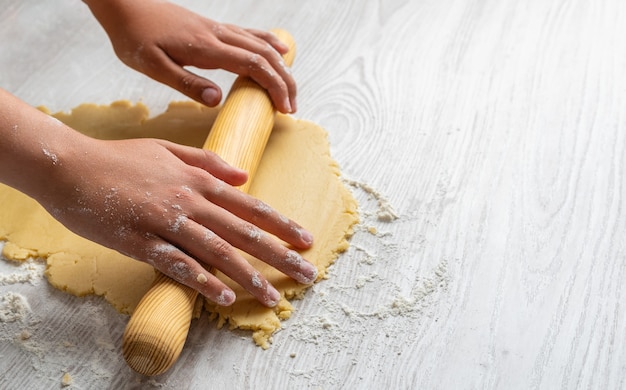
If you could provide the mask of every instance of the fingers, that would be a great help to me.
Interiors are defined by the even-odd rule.
[[[313,242],[313,235],[294,221],[289,219],[262,201],[239,191],[230,191],[229,188],[222,192],[215,192],[207,194],[207,198],[213,203],[229,211],[243,220],[250,222],[262,229],[274,235],[297,248],[304,249],[309,248]]]
[[[265,41],[271,45],[282,55],[286,54],[289,50],[289,47],[278,38],[274,33],[267,31],[252,29],[245,29],[245,31]]]
[[[311,284],[316,280],[318,273],[316,267],[304,259],[299,253],[284,246],[272,236],[253,224],[243,220],[219,206],[206,201],[193,215],[182,214],[183,207],[178,208],[182,211],[169,219],[167,231],[162,234],[163,239],[181,248],[189,259],[173,251],[175,266],[164,266],[164,272],[185,284],[197,289],[206,296],[215,301],[219,296],[228,297],[222,286],[215,284],[211,276],[200,277],[203,268],[190,263],[191,258],[218,269],[249,292],[263,304],[269,307],[275,306],[280,299],[280,294],[241,254],[237,248],[263,261],[299,282],[305,284]],[[293,235],[294,230],[301,229],[292,222],[287,220],[271,209],[263,211],[270,219],[287,226],[279,228]],[[193,204],[201,203],[200,196],[190,196],[187,201]],[[301,241],[301,234],[294,234]],[[197,284],[206,281],[206,285]],[[205,226],[212,226],[211,230]]]
[[[154,265],[160,270],[180,282],[190,286],[220,305],[227,305],[231,303],[232,291],[211,274],[206,272],[193,258],[207,265],[218,269],[249,292],[265,306],[274,307],[281,299],[280,293],[234,248],[237,247],[266,262],[303,284],[313,283],[317,276],[317,269],[296,252],[286,248],[255,226],[237,219],[218,207],[214,207],[210,217],[221,221],[215,233],[197,222],[183,215],[179,215],[175,221],[170,221],[170,225],[175,227],[164,238],[183,248],[184,252],[173,245],[161,244],[152,257],[158,260]]]
[[[204,268],[196,261],[175,246],[155,237],[149,245],[146,262],[152,265],[161,272],[167,275],[178,282],[196,290],[212,301],[222,306],[228,306],[234,303],[236,297],[234,292],[216,277]]]
[[[201,189],[200,195],[210,202],[224,209],[242,219],[256,225],[292,245],[298,248],[305,249],[312,245],[313,237],[306,229],[282,215],[265,203],[232,187],[243,184],[247,179],[247,173],[228,164],[215,153],[201,149],[176,144],[165,141],[156,141],[161,143],[185,163],[203,169],[207,174],[199,174],[194,177],[195,183],[188,183],[195,188]]]
[[[239,218],[220,207],[215,206],[202,208],[203,213],[193,216],[195,222],[201,225],[205,225],[211,221],[220,221],[215,226],[214,231],[216,235],[231,245],[263,261],[303,284],[310,284],[314,282],[317,276],[317,270],[315,266],[303,259],[301,255],[295,251],[288,249],[269,234],[255,225]],[[284,222],[281,224],[290,225]]]
[[[219,248],[216,255],[224,255],[228,258],[238,260],[236,256],[230,253],[225,249],[235,247],[265,262],[301,283],[308,284],[314,282],[317,276],[317,270],[313,265],[302,258],[300,254],[287,248],[269,234],[259,227],[234,215],[230,211],[212,203],[208,203],[193,215],[186,216],[188,222],[176,230],[169,229],[176,234],[166,237],[174,242],[180,242],[198,258],[204,259],[203,253],[207,251],[206,247]],[[298,242],[307,247],[300,233],[294,233],[295,230],[303,230],[293,222],[281,217],[274,211],[270,212],[276,215],[277,226],[272,230],[281,230],[288,233],[283,236],[292,241]],[[233,264],[233,269],[247,269],[247,262],[225,263],[214,264],[215,255],[206,259],[207,263],[221,270],[239,283],[238,275],[231,275],[225,265]],[[212,226],[210,233],[197,231],[198,227]],[[189,240],[184,237],[201,237],[194,240]],[[194,247],[194,243],[202,242],[200,247]],[[243,281],[242,285],[250,284]]]
[[[265,306],[272,307],[277,305],[281,297],[279,292],[253,267],[247,261],[232,245],[215,233],[191,220],[188,220],[175,236],[167,237],[174,241],[185,242],[185,249],[190,255],[206,264],[218,269],[249,292]],[[190,241],[189,237],[196,237]]]
[[[162,143],[165,147],[184,162],[189,165],[197,167],[209,173],[216,178],[232,186],[239,186],[244,184],[248,179],[248,173],[245,171],[231,165],[226,162],[215,153],[204,149],[190,147],[165,141],[156,141]],[[221,183],[214,183],[214,186],[221,186]]]
[[[244,220],[252,223],[292,245],[298,248],[305,249],[310,247],[313,242],[313,237],[309,232],[294,221],[290,220],[262,201],[231,187],[241,185],[247,180],[247,173],[228,164],[215,153],[201,149],[184,146],[163,141],[158,141],[163,143],[168,149],[186,163],[202,169],[210,174],[197,177],[198,183],[193,183],[199,188],[205,188],[201,195],[211,202]],[[225,185],[224,182],[231,185]]]
[[[269,32],[264,33],[256,30],[244,30],[235,26],[227,26],[218,37],[226,46],[221,49],[233,57],[235,67],[227,70],[240,74],[249,76],[262,86],[267,89],[272,99],[279,110],[284,113],[295,112],[297,108],[296,99],[296,84],[289,69],[282,58],[281,53],[285,53],[288,49],[275,35]]]
[[[150,77],[177,90],[187,96],[195,100],[208,106],[213,107],[219,104],[222,98],[222,91],[216,84],[209,80],[187,70],[180,64],[169,57],[167,53],[159,51],[155,54],[155,60],[152,64],[141,69],[140,70]]]

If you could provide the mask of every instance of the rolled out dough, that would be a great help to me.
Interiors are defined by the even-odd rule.
[[[250,189],[251,194],[261,199],[304,226],[315,235],[315,243],[311,249],[302,252],[304,257],[316,264],[321,278],[325,278],[327,268],[348,245],[347,241],[358,218],[356,202],[340,180],[338,166],[330,157],[326,132],[315,124],[279,115],[259,168]],[[151,267],[84,239],[72,233],[51,217],[43,208],[30,198],[8,187],[0,185],[0,239],[6,240],[2,255],[11,260],[23,260],[31,256],[45,258],[47,262],[47,279],[54,287],[79,296],[90,294],[102,295],[119,311],[130,314],[153,281],[155,273]],[[78,130],[97,138],[110,139],[148,137],[167,139],[182,144],[201,147],[218,111],[192,102],[171,103],[166,112],[151,119],[145,105],[121,101],[108,106],[84,104],[67,113],[58,113],[53,116]],[[281,327],[280,321],[289,317],[293,309],[289,299],[302,297],[306,287],[254,258],[247,258],[281,293],[282,299],[278,306],[272,309],[265,308],[244,290],[222,274],[218,276],[237,293],[237,301],[231,307],[219,307],[207,301],[205,306],[218,320],[218,328],[227,323],[232,327],[252,330],[255,343],[267,349],[272,334]]]

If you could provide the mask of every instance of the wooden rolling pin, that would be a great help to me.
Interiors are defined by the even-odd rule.
[[[151,376],[163,373],[173,365],[183,348],[189,329],[198,292],[171,279],[159,272],[151,288],[141,300],[131,317],[123,335],[123,355],[128,365],[134,370],[142,374]],[[216,119],[203,148],[213,151],[230,164],[245,170],[249,173],[249,181],[239,188],[246,193],[260,161],[274,123],[275,110],[267,92],[250,78],[241,76],[236,79],[226,100]],[[283,30],[272,30],[280,39],[289,46],[290,50],[284,57],[286,65],[290,67],[295,56],[295,44],[290,34]]]

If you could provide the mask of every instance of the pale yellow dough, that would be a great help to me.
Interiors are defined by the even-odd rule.
[[[279,115],[250,192],[309,229],[315,235],[315,245],[303,253],[304,257],[316,264],[321,278],[325,277],[327,268],[348,245],[347,241],[358,218],[356,202],[340,180],[338,166],[330,157],[326,132],[315,124]],[[48,281],[55,287],[75,295],[95,294],[104,296],[115,308],[124,313],[131,313],[153,281],[154,272],[151,267],[84,239],[70,232],[48,215],[44,209],[31,199],[13,189],[0,185],[0,239],[6,240],[2,255],[13,260],[22,260],[30,256],[39,256],[46,259]],[[98,138],[154,137],[200,147],[203,143],[218,111],[191,102],[172,103],[166,112],[148,120],[148,109],[141,104],[133,105],[128,102],[117,102],[109,106],[82,105],[67,113],[58,113],[53,116],[78,130]],[[289,317],[293,309],[287,299],[300,298],[307,288],[258,260],[248,258],[281,292],[283,298],[276,308],[268,309],[261,305],[250,295],[223,275],[219,275],[236,293],[238,298],[233,306],[222,308],[206,302],[206,308],[217,317],[219,327],[227,323],[233,328],[250,329],[257,344],[267,349],[270,337],[281,326],[280,321]]]

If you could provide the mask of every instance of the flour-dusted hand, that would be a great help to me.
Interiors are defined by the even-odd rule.
[[[231,304],[235,298],[234,293],[201,265],[213,266],[241,285],[265,305],[272,306],[279,302],[280,294],[234,248],[239,248],[269,263],[302,283],[312,283],[316,277],[316,269],[304,261],[298,253],[283,246],[264,231],[268,231],[299,248],[307,248],[311,243],[311,236],[293,222],[287,220],[261,202],[230,186],[244,184],[247,174],[229,166],[213,153],[158,140],[100,141],[85,139],[79,155],[71,154],[65,157],[57,153],[56,175],[61,183],[40,198],[51,214],[69,228],[81,235],[136,259],[145,261],[172,278],[199,291],[210,299],[222,305]]]
[[[296,84],[281,56],[289,49],[275,36],[271,33],[224,24],[203,17],[177,5],[162,1],[150,0],[84,0],[107,33],[119,58],[129,66],[175,89],[197,101],[210,106],[217,105],[221,100],[222,94],[220,89],[215,83],[188,70],[185,65],[205,69],[223,69],[252,78],[267,90],[277,109],[284,113],[296,112]]]
[[[313,283],[317,276],[317,269],[297,253],[273,238],[272,234],[297,248],[308,248],[312,243],[311,234],[264,203],[232,187],[246,182],[247,173],[230,166],[212,152],[154,139],[142,139],[107,141],[94,139],[79,133],[0,90],[0,180],[34,198],[65,226],[79,235],[149,264],[181,283],[190,286],[219,305],[229,305],[236,299],[233,291],[204,268],[212,265],[245,288],[263,304],[274,307],[281,297],[264,277],[247,262],[235,248],[240,249],[264,261],[302,283]]]

